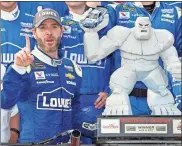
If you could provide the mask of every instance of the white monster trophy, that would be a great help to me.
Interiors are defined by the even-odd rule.
[[[108,23],[108,14],[106,14],[103,20],[96,28],[92,29],[85,28],[82,26],[85,31],[84,39],[85,51],[87,57],[90,62],[95,62],[99,60],[104,58],[114,51],[119,48],[122,58],[121,67],[115,71],[112,75],[110,79],[110,86],[112,93],[108,98],[106,102],[106,108],[102,115],[132,115],[131,105],[129,99],[129,95],[137,81],[141,81],[147,86],[149,90],[147,99],[149,107],[152,111],[152,115],[179,115],[182,113],[174,106],[174,98],[170,91],[167,89],[168,81],[163,69],[160,66],[158,62],[159,57],[161,58],[165,66],[172,75],[176,80],[181,80],[181,63],[178,57],[176,49],[173,45],[174,41],[173,35],[166,30],[159,29],[155,29],[151,27],[151,23],[148,17],[138,17],[135,23],[135,27],[131,29],[124,27],[120,26],[116,26],[109,30],[106,36],[102,37],[99,41],[99,37],[97,31],[105,27]]]

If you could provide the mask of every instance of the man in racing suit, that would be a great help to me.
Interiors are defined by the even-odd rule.
[[[74,127],[80,129],[82,133],[88,136],[93,136],[96,131],[94,124],[96,123],[96,119],[103,111],[106,99],[108,97],[109,89],[109,81],[111,73],[114,69],[113,58],[113,54],[101,60],[100,60],[93,64],[89,63],[84,53],[84,49],[83,38],[84,32],[78,23],[82,20],[87,16],[89,12],[94,9],[88,7],[85,2],[66,2],[69,8],[69,15],[64,17],[62,23],[64,31],[62,39],[62,44],[61,51],[64,57],[68,58],[74,61],[79,64],[82,68],[83,72],[83,77],[80,92],[80,100],[82,111],[81,115],[86,112],[87,116],[85,117],[83,116],[77,117],[77,123]],[[99,36],[101,37],[106,34],[108,29],[112,28],[115,22],[114,11],[111,7],[107,7],[108,12],[110,16],[111,21],[109,23],[107,27],[99,31]],[[83,137],[82,142],[85,143],[91,143],[91,140]],[[87,124],[88,126],[84,125],[83,122]],[[119,52],[118,55],[119,57]]]
[[[37,11],[42,9],[43,8],[51,8],[52,6],[50,3],[46,2],[0,2],[1,8],[1,63],[6,66],[7,66],[7,64],[13,61],[15,56],[15,53],[19,51],[24,47],[25,43],[24,35],[28,35],[30,37],[31,41],[31,47],[34,47],[35,41],[33,38],[32,31],[32,26],[33,18]]]
[[[33,48],[35,42],[31,31],[33,18],[37,11],[43,8],[47,7],[51,7],[50,3],[44,2],[0,2],[1,8],[1,63],[4,67],[5,66],[14,60],[15,53],[19,51],[25,45],[25,41],[24,36],[27,35],[30,37],[31,41],[31,45]],[[7,110],[5,109],[1,109],[3,121],[4,121],[8,124],[10,124],[4,119],[9,117],[10,116],[4,117],[3,116],[8,114],[9,115],[14,109],[15,113],[19,110],[18,109],[16,104],[12,109]],[[4,129],[2,126],[3,133],[1,134],[3,139],[2,138],[2,142],[5,142],[3,137],[8,138],[10,133],[6,130],[10,130],[6,128]],[[14,123],[19,123],[19,121],[17,115],[13,118],[11,118],[10,122],[13,120]],[[17,138],[18,136],[18,129],[16,130],[11,130],[11,134],[16,135]],[[11,137],[10,142],[13,142],[12,136]],[[14,142],[16,142],[15,138],[14,137]],[[14,113],[13,111],[12,114]],[[8,132],[3,132],[6,131]],[[7,143],[7,138],[6,141]]]
[[[82,74],[81,68],[75,63],[68,59],[64,58],[60,59],[58,52],[58,48],[60,43],[60,39],[62,35],[62,30],[61,21],[59,16],[57,12],[51,9],[43,9],[36,14],[34,18],[33,29],[33,34],[36,40],[37,40],[37,44],[32,52],[30,54],[30,41],[27,35],[26,38],[26,47],[16,54],[14,64],[10,65],[7,69],[3,82],[2,103],[2,107],[6,109],[10,108],[18,102],[20,103],[18,105],[20,113],[20,136],[19,143],[34,142],[38,142],[48,138],[52,137],[61,132],[72,129],[72,114],[80,113],[78,111],[80,107],[79,104],[79,92]],[[69,140],[66,138],[61,138],[56,140],[56,142],[66,142]]]
[[[118,25],[130,28],[134,27],[134,24],[137,17],[141,16],[146,16],[150,18],[152,25],[153,28],[160,29],[165,29],[171,32],[174,36],[175,42],[174,41],[174,46],[176,47],[178,54],[180,58],[182,54],[182,41],[181,39],[182,35],[181,31],[179,31],[181,28],[181,11],[177,8],[173,6],[171,6],[163,2],[157,2],[151,1],[149,2],[125,2],[124,4],[120,4],[116,6],[115,10],[116,10],[117,21],[117,25]],[[147,104],[147,92],[146,87],[143,83],[139,82],[138,81],[130,95],[130,101],[132,108],[133,114],[136,115],[147,115],[151,113],[151,112]],[[174,97],[179,99],[181,96],[179,98],[179,92],[174,92],[180,90],[181,90],[181,85],[180,81],[175,81],[179,83],[177,84],[175,83],[177,86],[174,87],[179,89],[172,90]],[[173,79],[169,77],[169,84],[173,86]],[[161,60],[159,60],[161,65],[163,66]],[[177,103],[180,100],[176,100]]]
[[[16,105],[10,109],[6,110],[1,108],[1,143],[9,143],[7,142],[13,143],[17,143],[18,138],[19,134],[19,113],[17,105]],[[1,93],[3,89],[2,82],[2,80],[6,70],[5,66],[1,64]]]

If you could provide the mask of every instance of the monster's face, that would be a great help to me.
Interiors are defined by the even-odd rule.
[[[135,26],[134,31],[136,39],[141,40],[148,40],[151,36],[152,30],[151,23],[148,17],[138,17],[135,22]]]

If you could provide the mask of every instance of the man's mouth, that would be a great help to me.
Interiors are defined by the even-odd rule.
[[[49,42],[53,42],[55,40],[53,39],[48,39],[45,41]]]
[[[54,43],[54,39],[50,38],[52,39],[46,39],[46,43],[49,45],[52,45]]]

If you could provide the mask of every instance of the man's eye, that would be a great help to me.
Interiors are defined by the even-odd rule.
[[[139,23],[140,26],[144,26],[143,25]]]
[[[44,29],[45,27],[44,26],[40,26],[39,29]]]
[[[144,25],[147,26],[149,26],[149,24]]]
[[[58,26],[56,25],[54,25],[53,28],[58,28]]]

